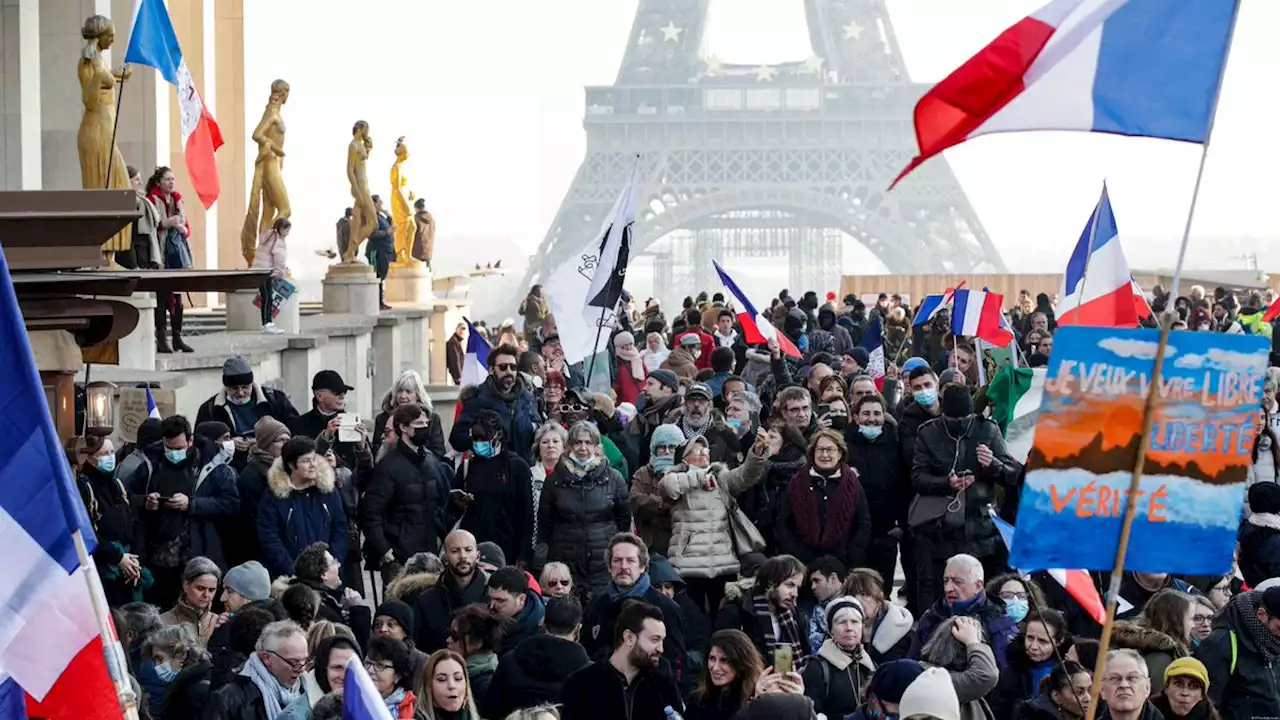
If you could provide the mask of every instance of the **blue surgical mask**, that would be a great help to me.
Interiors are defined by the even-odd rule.
[[[473,441],[472,448],[476,455],[487,458],[494,457],[498,451],[494,443],[490,441]]]
[[[229,394],[227,396],[227,401],[232,404],[238,406],[242,406],[248,404],[252,398],[252,394],[243,398],[234,397]]]
[[[572,454],[570,456],[571,461],[578,467],[581,468],[585,467],[589,465],[592,459],[583,460],[579,459],[576,455]]]
[[[180,464],[186,460],[188,455],[188,449],[183,449],[179,450],[175,449],[166,449],[165,455],[169,462],[176,464]]]
[[[1020,622],[1025,619],[1029,611],[1029,604],[1028,600],[1014,599],[1005,601],[1006,611],[1006,615],[1016,622]]]
[[[918,404],[925,407],[932,407],[937,401],[938,394],[936,389],[931,388],[914,392],[913,397]]]
[[[167,663],[155,664],[155,671],[159,679],[166,684],[171,684],[179,673],[179,671],[171,666]]]
[[[740,419],[734,418],[726,418],[726,423],[736,434],[741,435],[743,430],[743,425]]]
[[[876,426],[859,424],[858,429],[861,435],[870,440],[874,440],[882,434],[883,430],[883,426]]]
[[[98,458],[97,463],[98,470],[109,474],[113,472],[116,466],[116,459],[114,455],[109,455]]]
[[[674,458],[670,456],[663,456],[653,455],[650,460],[650,465],[654,471],[661,473],[674,464]]]

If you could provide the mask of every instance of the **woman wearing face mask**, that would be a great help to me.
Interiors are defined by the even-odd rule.
[[[863,647],[864,610],[856,599],[848,596],[833,598],[825,608],[829,634],[804,670],[803,676],[806,695],[813,699],[816,711],[830,717],[841,717],[856,710],[863,702],[875,667]]]
[[[986,592],[988,600],[999,607],[1003,607],[1006,615],[1021,624],[1032,608],[1045,608],[1049,605],[1041,589],[1035,582],[1025,579],[1017,573],[1004,573],[988,581],[986,585]]]
[[[703,671],[698,688],[687,698],[684,716],[687,720],[730,720],[751,699],[758,681],[764,671],[762,659],[749,638],[739,630],[728,629],[715,632],[711,637],[706,666]]]
[[[1056,665],[1050,674],[1040,684],[1037,695],[1019,708],[1016,720],[1084,720],[1091,698],[1092,677],[1088,669],[1078,662],[1067,660],[1062,664]]]
[[[153,716],[158,720],[184,720],[202,717],[209,697],[213,669],[208,652],[198,644],[187,626],[173,626],[162,629],[147,639],[143,647],[143,656],[152,659],[157,677],[168,686],[160,702],[161,709],[159,714]]]
[[[235,448],[229,426],[219,421],[208,421],[197,424],[193,440],[202,462],[196,477],[195,488],[190,498],[188,512],[190,519],[190,555],[208,557],[221,567],[227,567],[227,559],[223,551],[222,530],[224,523],[239,514],[240,504],[236,473],[229,463],[234,454]]]
[[[502,419],[492,410],[480,410],[475,415],[470,431],[472,449],[459,465],[456,484],[462,490],[452,492],[452,517],[460,517],[460,529],[467,530],[477,537],[497,543],[510,563],[527,568],[532,562],[534,517],[530,468],[519,454],[508,451]]]
[[[616,533],[629,530],[632,518],[625,479],[605,462],[600,435],[596,426],[588,421],[579,421],[568,430],[570,448],[544,486],[539,504],[538,523],[540,533],[538,555],[550,561],[562,562],[571,569],[576,585],[593,593],[601,592],[611,581],[607,559],[609,539]]]
[[[1023,633],[1011,642],[1007,652],[1007,665],[1001,670],[997,688],[988,695],[988,701],[997,718],[1009,718],[1020,705],[1036,696],[1039,687],[1070,649],[1071,640],[1062,614],[1049,608],[1027,613]]]
[[[824,554],[831,554],[848,567],[865,567],[871,536],[871,524],[867,498],[856,473],[847,463],[848,451],[843,437],[832,430],[824,429],[813,433],[807,453],[807,461],[789,481],[785,494],[779,500],[780,505],[774,535],[778,552],[794,556],[807,564]]]
[[[151,574],[141,566],[137,552],[141,547],[142,526],[123,484],[114,475],[116,462],[115,449],[110,439],[100,436],[91,436],[84,440],[86,459],[78,469],[78,487],[98,541],[93,557],[101,577],[106,597],[112,608],[142,599],[142,590],[151,585]]]
[[[644,540],[651,554],[667,555],[672,537],[672,507],[664,498],[660,485],[663,475],[675,465],[677,448],[684,443],[684,435],[678,425],[664,424],[656,427],[650,439],[649,462],[633,474],[629,494],[629,501],[635,522],[637,534]]]
[[[662,334],[658,332],[649,332],[646,337],[646,347],[641,353],[641,358],[645,369],[646,375],[660,368],[662,364],[670,355],[670,350],[666,347],[665,340]]]
[[[1152,700],[1152,704],[1163,716],[1165,720],[1220,720],[1220,715],[1207,695],[1210,682],[1208,671],[1200,661],[1194,658],[1182,658],[1172,662],[1163,675],[1165,689],[1163,695]]]
[[[430,431],[426,446],[433,453],[442,458],[446,455],[446,446],[439,414],[434,410],[432,401],[427,393],[425,382],[417,371],[410,369],[402,372],[392,387],[383,397],[380,405],[381,411],[376,417],[372,428],[378,431],[385,427],[387,420],[397,407],[409,403],[415,403],[423,406],[429,414],[428,427]]]
[[[878,571],[882,577],[893,577],[900,543],[907,528],[906,519],[910,499],[903,490],[901,451],[897,425],[888,421],[888,409],[879,393],[859,398],[844,434],[849,451],[848,465],[856,472],[858,479],[866,493],[871,525],[868,565]]]

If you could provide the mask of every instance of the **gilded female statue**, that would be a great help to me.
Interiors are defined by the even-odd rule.
[[[362,120],[356,122],[353,128],[353,137],[348,149],[347,173],[353,199],[353,213],[350,224],[349,242],[343,257],[343,264],[355,264],[357,251],[376,226],[377,220],[376,212],[368,186],[366,170],[366,164],[372,145],[368,123]]]
[[[84,112],[77,136],[77,145],[84,189],[131,189],[125,162],[121,154],[113,142],[116,97],[115,86],[131,77],[128,69],[115,73],[110,71],[101,53],[110,48],[114,41],[114,27],[110,19],[100,15],[88,17],[82,28],[82,36],[87,42],[78,65],[78,76],[81,86]],[[114,253],[130,249],[131,226],[126,225],[121,231],[107,240],[101,247],[109,264],[113,260]]]
[[[246,216],[241,235],[242,253],[247,263],[252,264],[255,250],[260,235],[275,224],[277,220],[290,218],[291,209],[282,174],[284,153],[285,127],[281,114],[281,108],[288,100],[290,86],[285,80],[277,80],[272,83],[269,99],[261,119],[250,138],[259,146]]]
[[[411,194],[407,199],[403,189],[407,184],[407,178],[403,176],[402,165],[410,156],[403,136],[398,138],[395,150],[396,159],[392,166],[390,175],[391,185],[391,208],[394,227],[396,227],[394,267],[413,267],[417,265],[411,255],[411,250],[416,230],[415,224],[410,221],[413,216],[411,204],[414,199]]]

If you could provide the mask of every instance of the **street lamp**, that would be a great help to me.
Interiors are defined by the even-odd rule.
[[[107,435],[114,431],[115,423],[115,397],[117,386],[111,382],[103,381],[89,382],[85,387],[86,397],[85,435],[98,434]]]

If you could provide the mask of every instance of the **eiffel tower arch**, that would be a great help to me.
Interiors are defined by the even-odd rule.
[[[612,86],[586,88],[587,153],[530,267],[523,288],[542,279],[594,237],[627,177],[634,157],[640,155],[642,185],[633,259],[665,237],[669,247],[654,259],[656,295],[668,298],[715,286],[710,259],[788,256],[790,271],[777,282],[798,289],[835,288],[839,282],[841,245],[848,237],[868,248],[894,273],[1004,272],[1004,265],[944,157],[931,160],[889,194],[885,189],[916,152],[911,110],[928,86],[910,82],[884,0],[804,0],[813,55],[804,61],[768,66],[731,65],[701,54],[709,0],[640,0],[618,76]],[[681,254],[680,269],[672,255]]]

